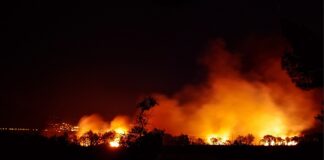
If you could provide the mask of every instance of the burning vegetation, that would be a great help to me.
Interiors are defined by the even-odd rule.
[[[76,127],[63,123],[59,125],[54,125],[46,132],[54,131],[60,133],[66,131],[72,134],[70,141],[86,147],[104,144],[113,147],[128,146],[135,143],[154,143],[146,138],[157,139],[164,145],[236,145],[291,146],[299,144],[303,136],[303,132],[314,125],[314,116],[318,113],[320,100],[315,96],[322,93],[316,90],[304,91],[298,88],[292,83],[290,78],[281,67],[280,58],[286,47],[282,41],[276,39],[268,41],[266,45],[262,43],[263,47],[249,50],[254,55],[266,55],[262,57],[250,57],[248,65],[240,53],[233,53],[226,49],[225,43],[221,41],[214,42],[209,52],[201,61],[208,69],[208,77],[205,83],[187,86],[177,93],[173,95],[154,94],[154,98],[150,97],[146,98],[136,106],[139,108],[133,124],[127,116],[118,116],[109,123],[105,121],[99,116],[94,114],[82,117]]]
[[[95,115],[86,116],[82,117],[79,123],[79,131],[77,132],[77,136],[79,140],[80,145],[83,146],[92,146],[102,144],[108,144],[112,147],[119,147],[121,140],[125,137],[128,132],[129,128],[129,121],[127,117],[125,116],[118,116],[113,119],[110,123],[105,122],[100,116],[93,114]]]
[[[217,41],[213,43],[208,53],[201,61],[208,69],[208,76],[206,82],[198,85],[192,85],[186,86],[180,91],[172,95],[155,94],[160,105],[150,110],[150,126],[160,128],[174,135],[186,134],[202,138],[209,144],[228,144],[228,141],[247,144],[280,145],[293,145],[299,143],[295,140],[288,140],[293,137],[298,136],[303,136],[303,131],[313,126],[314,122],[314,116],[319,112],[321,99],[316,97],[316,95],[321,95],[321,91],[315,90],[305,91],[295,86],[291,79],[281,67],[281,57],[286,49],[284,40],[274,38],[269,40],[263,40],[259,42],[249,42],[245,44],[247,53],[242,54],[227,50],[225,43],[221,40]],[[253,143],[241,139],[252,139],[239,136],[253,134]],[[270,141],[266,135],[273,135]]]

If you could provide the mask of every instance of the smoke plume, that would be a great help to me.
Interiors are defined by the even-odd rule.
[[[166,95],[158,93],[154,95],[160,104],[149,111],[149,126],[152,128],[160,128],[174,135],[185,134],[196,137],[207,138],[211,136],[232,140],[239,135],[253,134],[258,140],[267,134],[284,137],[300,135],[302,131],[312,126],[320,101],[315,99],[317,91],[304,91],[296,87],[286,73],[281,67],[281,55],[284,53],[287,46],[283,40],[274,38],[275,39],[249,40],[243,44],[240,51],[231,51],[227,49],[224,41],[220,40],[214,41],[210,46],[206,54],[201,60],[202,64],[208,69],[208,77],[206,82],[196,85],[188,85],[178,92],[172,95]]]

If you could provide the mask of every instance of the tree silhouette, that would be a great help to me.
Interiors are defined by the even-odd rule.
[[[249,134],[245,136],[239,136],[235,139],[234,144],[237,145],[252,145],[255,138],[252,134]]]
[[[99,144],[99,138],[98,134],[91,132],[93,134],[90,134],[89,139],[90,137],[91,146],[94,146]]]
[[[130,145],[136,141],[140,141],[141,141],[143,136],[147,134],[147,131],[146,126],[148,122],[148,118],[145,112],[149,110],[153,107],[159,104],[157,102],[153,97],[147,97],[142,100],[142,101],[138,103],[136,107],[139,108],[139,113],[137,114],[135,124],[133,128],[132,128],[127,136],[127,141],[128,145]],[[139,143],[141,142],[137,142]]]
[[[296,85],[297,86],[303,89],[310,89],[324,86],[323,85],[323,70],[322,65],[323,67],[322,54],[323,50],[322,49],[322,42],[321,37],[316,35],[316,34],[311,32],[309,29],[302,25],[293,23],[283,18],[282,23],[282,27],[283,33],[291,45],[291,49],[286,51],[282,58],[282,67],[286,70],[288,74]]]
[[[247,137],[247,144],[250,145],[252,144],[255,138],[252,134],[248,134]]]
[[[213,138],[210,138],[211,143],[214,145],[219,145],[221,142],[221,138],[211,137]]]
[[[161,147],[162,145],[162,140],[164,135],[164,131],[162,130],[156,129],[156,128],[146,134],[142,137],[141,138],[141,143],[142,143],[141,145],[146,147],[150,147],[150,149],[157,148]]]
[[[227,139],[224,143],[224,145],[231,145],[232,143],[232,141],[228,140]]]
[[[197,138],[199,139],[194,139],[192,143],[195,145],[205,145],[206,144],[202,138]]]
[[[104,134],[100,136],[100,139],[104,142],[102,143],[106,143],[111,140],[115,138],[116,134],[116,132],[112,131],[108,131],[110,132],[105,132]]]
[[[146,115],[145,116],[145,111],[147,111],[153,107],[159,104],[157,102],[153,97],[148,97],[146,98],[140,102],[139,102],[137,106],[140,110],[139,114],[137,116],[137,122],[134,128],[134,131],[140,134],[138,135],[141,137],[147,132],[145,126],[146,128],[147,122],[148,124],[148,119]]]
[[[181,135],[174,137],[175,143],[177,145],[182,145],[183,146],[191,144],[190,143],[190,141],[188,135],[181,134]]]
[[[157,101],[152,97],[148,96],[150,97],[145,98],[145,99],[138,103],[137,107],[141,109],[141,112],[143,112],[150,109],[155,106],[158,105]]]
[[[90,130],[79,138],[79,141],[82,146],[94,146],[99,144],[99,138],[98,134],[94,133]]]
[[[263,140],[262,138],[260,142],[264,144],[271,145],[275,145],[276,138],[274,136],[270,135],[265,135],[263,138]]]
[[[285,140],[280,137],[276,137],[275,141],[277,145],[283,145]]]

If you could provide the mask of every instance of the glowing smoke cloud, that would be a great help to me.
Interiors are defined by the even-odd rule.
[[[299,135],[304,130],[312,126],[314,120],[314,116],[317,112],[316,108],[318,105],[314,99],[315,91],[303,91],[295,86],[291,81],[285,71],[281,69],[280,58],[285,49],[281,42],[273,42],[271,50],[263,49],[257,49],[257,54],[269,55],[262,58],[249,57],[257,59],[252,61],[256,64],[250,71],[243,71],[244,61],[241,54],[233,53],[227,50],[223,41],[216,41],[211,47],[207,55],[203,58],[202,62],[208,67],[208,79],[205,83],[195,86],[187,86],[179,92],[171,96],[160,94],[154,94],[160,104],[150,110],[150,127],[163,129],[170,133],[175,135],[184,134],[205,138],[212,136],[233,140],[236,136],[240,135],[253,134],[258,141],[266,134],[283,137]]]

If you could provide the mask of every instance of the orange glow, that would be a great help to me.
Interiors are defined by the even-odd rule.
[[[259,56],[250,58],[248,62],[243,62],[244,60],[240,54],[229,52],[221,40],[213,44],[207,56],[202,61],[208,68],[208,76],[205,83],[197,85],[188,85],[178,92],[170,96],[157,93],[153,95],[157,100],[159,104],[148,111],[149,118],[148,127],[150,129],[158,128],[174,135],[186,134],[193,137],[198,137],[210,145],[226,145],[234,142],[237,136],[253,134],[253,145],[262,145],[266,146],[283,145],[297,145],[298,141],[292,140],[291,137],[300,136],[303,131],[311,127],[314,123],[314,117],[317,113],[321,105],[317,95],[322,95],[322,91],[317,90],[305,91],[298,88],[292,83],[290,78],[281,67],[281,56],[285,51],[285,47],[282,42],[274,39],[269,48],[257,48],[254,54]],[[79,123],[78,138],[90,130],[98,134],[103,134],[110,131],[114,131],[117,134],[107,142],[110,147],[120,147],[121,138],[128,134],[130,127],[128,118],[124,116],[118,116],[110,122],[106,122],[97,115],[83,116]],[[242,68],[247,63],[251,63],[251,70]],[[264,135],[269,135],[269,139],[263,140]],[[82,145],[87,146],[91,143],[86,141]],[[251,47],[258,47],[256,44]]]
[[[78,124],[79,129],[77,133],[77,136],[80,137],[90,130],[94,133],[103,133],[109,129],[109,123],[105,122],[99,115],[93,114],[88,116],[83,116],[80,120]]]
[[[103,120],[99,115],[93,114],[89,116],[83,116],[80,120],[78,125],[79,127],[78,134],[77,132],[78,137],[82,136],[82,135],[91,130],[93,132],[99,134],[99,133],[102,134],[109,131],[114,131],[119,134],[126,134],[128,131],[129,125],[129,121],[128,117],[124,116],[116,116],[110,123]]]
[[[111,121],[109,130],[113,130],[117,133],[122,135],[127,134],[130,127],[130,125],[129,118],[125,116],[118,116],[116,117]]]
[[[110,147],[116,148],[120,146],[119,141],[119,139],[115,139],[114,141],[110,141],[109,144]]]
[[[115,134],[111,141],[110,139],[109,141],[109,146],[114,147],[119,147],[120,145],[120,140],[123,136],[127,134],[130,126],[129,125],[129,121],[128,117],[124,116],[116,116],[110,123],[103,120],[99,115],[93,114],[89,116],[85,116],[81,118],[78,125],[79,129],[77,133],[77,137],[79,138],[87,133],[87,132],[92,131],[92,132],[101,136],[109,132],[114,132]],[[89,139],[86,139],[81,142],[80,143],[81,146],[86,146],[84,147],[90,146],[90,142]],[[106,143],[103,141],[99,141],[99,145],[101,143]]]
[[[299,144],[295,141],[290,141],[292,142],[288,142],[287,145],[289,146],[293,146]]]
[[[320,101],[315,101],[315,94],[319,91],[304,91],[296,87],[286,73],[281,69],[280,56],[275,56],[284,52],[284,47],[275,41],[269,50],[263,49],[258,49],[259,55],[272,55],[263,59],[257,59],[257,67],[250,71],[241,72],[242,61],[241,57],[237,54],[230,53],[225,47],[224,42],[217,42],[212,47],[209,54],[203,60],[204,64],[209,68],[209,74],[208,79],[204,84],[186,86],[179,92],[171,96],[160,94],[154,94],[160,104],[149,111],[150,118],[149,123],[152,128],[160,128],[174,135],[179,135],[183,133],[193,136],[205,138],[207,143],[211,144],[210,138],[221,138],[220,143],[224,143],[227,139],[232,141],[239,135],[253,134],[255,138],[254,143],[257,145],[264,135],[268,134],[277,137],[290,137],[300,135],[302,131],[312,126]],[[291,142],[286,145],[296,145],[296,142]]]
[[[298,144],[298,142],[294,140],[291,140],[287,141],[288,140],[286,139],[290,137],[288,137],[285,138],[286,140],[280,141],[270,140],[272,141],[266,142],[262,142],[261,145],[268,146],[278,146],[283,145],[290,146],[294,146]]]
[[[206,139],[206,143],[210,145],[224,145],[227,143],[225,142],[229,140],[229,139],[227,135],[219,135],[215,134],[211,134],[209,135],[208,135]],[[215,139],[218,141],[213,140]]]

